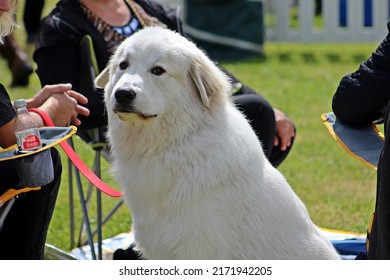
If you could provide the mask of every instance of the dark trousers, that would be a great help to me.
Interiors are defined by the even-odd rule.
[[[294,141],[294,138],[291,139],[291,145],[284,151],[280,150],[280,146],[274,146],[274,138],[276,134],[275,121],[275,114],[273,109],[269,102],[263,97],[252,89],[244,85],[243,85],[239,91],[233,96],[234,103],[244,114],[247,118],[256,134],[261,142],[265,154],[270,162],[274,167],[278,167],[287,156],[290,151]],[[225,71],[235,84],[240,82],[239,80],[229,73]]]
[[[371,231],[368,237],[369,241],[368,255],[368,259],[383,259],[390,260],[390,169],[390,141],[385,140],[390,138],[390,102],[386,111],[384,126],[385,141],[378,165],[377,174],[377,187],[376,198],[375,213],[372,225]]]
[[[291,145],[284,151],[280,150],[280,146],[274,146],[274,138],[276,134],[275,125],[275,117],[273,109],[269,103],[260,94],[243,94],[234,96],[234,101],[236,105],[246,116],[262,144],[264,152],[268,159],[274,167],[278,167],[287,156],[292,146],[294,139],[291,139]]]
[[[22,195],[16,200],[6,218],[0,234],[0,259],[19,260],[42,259],[43,257],[47,233],[51,219],[53,213],[61,179],[62,167],[59,153],[55,148],[51,148],[51,156],[53,161],[54,173],[54,180],[37,191],[31,191]],[[12,185],[11,180],[18,180],[13,161],[6,161],[1,164],[0,169],[1,180],[7,185]]]
[[[42,14],[42,12],[45,2],[45,0],[26,0],[24,9],[23,18],[24,23],[27,34],[33,35],[37,35],[39,27]]]

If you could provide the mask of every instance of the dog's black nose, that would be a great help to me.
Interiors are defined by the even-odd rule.
[[[136,95],[136,94],[133,90],[125,89],[118,89],[115,93],[115,98],[118,104],[124,105],[128,105],[130,103],[135,99]]]

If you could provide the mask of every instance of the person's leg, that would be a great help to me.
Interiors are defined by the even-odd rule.
[[[390,166],[390,141],[386,141],[386,139],[390,139],[390,107],[388,105],[386,113],[384,126],[385,130],[385,141],[378,165],[377,174],[377,187],[375,211],[374,219],[372,225],[371,231],[368,237],[369,242],[368,255],[368,259],[390,259],[390,174],[389,170]]]
[[[4,193],[7,190],[14,187],[18,184],[19,180],[16,169],[15,161],[9,160],[11,161],[1,161],[0,164],[0,194]]]
[[[280,146],[274,146],[274,138],[276,134],[275,113],[270,103],[263,97],[253,89],[241,83],[242,82],[225,69],[221,68],[229,77],[232,81],[234,94],[233,97],[234,101],[237,106],[246,116],[262,144],[263,149],[266,156],[274,167],[278,167],[290,152],[294,139],[293,137],[291,140],[291,145],[284,151],[280,150]]]
[[[24,86],[28,85],[29,81],[29,77],[33,71],[33,66],[29,60],[28,56],[22,47],[18,43],[14,35],[10,34],[4,38],[4,44],[0,44],[0,55],[6,59],[10,70],[12,74],[12,81],[11,86]]]
[[[0,259],[42,259],[43,255],[47,232],[54,209],[57,196],[59,189],[61,179],[62,167],[59,152],[52,147],[51,152],[54,170],[54,181],[44,186],[38,191],[32,191],[23,195],[16,200],[4,222],[2,230],[0,233]]]
[[[233,96],[234,102],[247,118],[256,134],[261,142],[264,152],[269,159],[270,154],[273,148],[273,144],[275,133],[275,117],[274,112],[270,104],[261,96],[257,94],[241,94]]]
[[[27,41],[30,43],[34,43],[38,32],[42,14],[42,12],[45,2],[45,0],[26,0],[25,3],[24,9],[23,18],[24,23],[27,34]]]
[[[234,102],[237,106],[246,116],[262,144],[266,156],[274,167],[278,167],[287,156],[290,151],[294,141],[294,138],[291,139],[291,145],[284,151],[280,150],[280,146],[274,146],[274,138],[276,133],[275,128],[275,114],[273,108],[266,99],[247,86],[243,85],[233,97]]]

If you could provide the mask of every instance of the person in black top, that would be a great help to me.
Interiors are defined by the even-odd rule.
[[[54,170],[54,180],[37,191],[32,191],[20,196],[15,202],[5,219],[0,231],[0,259],[42,259],[47,232],[54,208],[60,184],[62,168],[59,153],[53,147],[50,151]],[[78,113],[87,117],[89,110],[76,102],[84,104],[88,101],[83,95],[71,90],[71,84],[59,84],[44,87],[35,95],[26,101],[28,108],[35,107],[39,108],[49,115],[57,126],[65,126],[71,123],[79,125]],[[0,148],[6,148],[16,143],[13,128],[16,114],[8,94],[4,86],[0,82]],[[0,0],[0,44],[5,36],[11,32],[14,26],[13,18],[17,0]],[[0,195],[8,189],[17,186],[20,180],[17,173],[15,160],[0,161]],[[42,127],[43,122],[39,115],[31,114]]]
[[[374,122],[384,122],[385,141],[378,165],[377,174],[377,185],[375,213],[371,229],[368,238],[368,259],[390,259],[390,141],[386,140],[390,138],[390,105],[390,33],[388,33],[381,43],[368,59],[360,64],[360,67],[354,72],[347,75],[342,78],[332,99],[332,108],[337,118],[350,125],[354,126],[358,126],[370,124]],[[390,32],[390,21],[387,25]]]
[[[59,83],[66,81],[72,83],[75,89],[85,95],[89,101],[88,107],[92,114],[87,118],[82,118],[81,130],[98,127],[104,127],[107,123],[104,106],[102,91],[84,84],[81,78],[90,74],[83,72],[84,61],[80,49],[80,43],[85,35],[90,35],[92,39],[97,61],[98,71],[103,71],[113,51],[119,43],[145,25],[160,24],[172,30],[182,32],[181,21],[177,16],[176,11],[161,4],[157,1],[149,0],[61,0],[46,18],[42,21],[36,44],[34,59],[38,66],[37,73],[42,84]],[[247,117],[263,145],[263,149],[271,163],[276,167],[285,159],[289,152],[295,138],[295,127],[292,121],[282,112],[274,107],[263,97],[247,86],[242,83],[234,76],[228,73],[232,80],[235,90],[233,97],[236,105],[240,108]]]

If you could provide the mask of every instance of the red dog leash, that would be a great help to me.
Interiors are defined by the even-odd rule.
[[[83,162],[70,145],[65,141],[59,142],[59,144],[69,158],[81,173],[97,188],[101,191],[108,195],[112,197],[119,197],[123,196],[123,193],[116,190],[112,188],[105,183],[90,170],[87,165]],[[30,108],[29,111],[34,112],[41,116],[44,122],[48,126],[54,126],[54,124],[49,116],[43,111],[39,109],[35,108]]]

